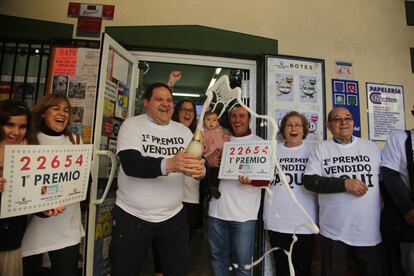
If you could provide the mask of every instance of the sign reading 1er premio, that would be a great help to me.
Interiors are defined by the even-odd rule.
[[[219,179],[238,179],[239,176],[247,176],[253,180],[270,180],[274,175],[274,164],[272,156],[272,141],[247,141],[245,142],[226,142],[224,145],[219,174]]]
[[[92,145],[34,145],[30,146],[12,145],[5,146],[5,163],[3,176],[6,180],[1,200],[1,218],[16,216],[38,212],[84,200],[86,198],[89,176],[91,165],[92,149]]]

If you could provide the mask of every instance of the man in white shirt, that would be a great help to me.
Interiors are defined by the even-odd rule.
[[[382,255],[380,246],[381,238],[379,230],[380,212],[380,199],[379,176],[381,157],[381,151],[375,143],[352,135],[354,126],[352,115],[346,108],[334,108],[328,115],[328,127],[334,138],[322,142],[309,157],[309,161],[305,170],[303,180],[305,188],[318,193],[320,234],[321,233],[322,275],[343,276],[348,275],[349,260],[351,255],[356,262],[359,275],[370,276],[382,276]]]
[[[261,196],[261,189],[249,184],[243,184],[237,180],[228,180],[224,179],[220,180],[219,191],[222,195],[218,198],[212,198],[209,205],[208,220],[208,235],[210,247],[212,263],[212,267],[215,275],[225,276],[231,274],[232,269],[236,275],[251,275],[251,270],[244,269],[244,265],[251,264],[254,250],[255,233],[255,229]],[[230,123],[232,130],[232,135],[229,142],[254,141],[262,140],[261,138],[253,134],[249,127],[251,116],[246,109],[241,106],[236,106],[230,112]],[[209,164],[217,167],[218,164],[212,164],[210,159]],[[250,183],[254,184],[254,180]]]
[[[394,276],[398,276],[402,275],[409,276],[414,276],[414,191],[411,190],[412,184],[410,184],[414,179],[414,170],[411,166],[406,152],[406,143],[413,148],[414,134],[414,128],[409,132],[411,139],[411,143],[406,131],[400,130],[392,132],[388,138],[382,153],[382,159],[381,174],[383,179],[384,191],[383,189],[384,207],[382,213],[381,229],[383,236],[386,255],[386,265],[387,275]],[[414,116],[414,106],[411,114]]]
[[[118,136],[117,153],[121,164],[118,179],[118,186],[116,204],[112,212],[113,222],[113,229],[110,256],[113,276],[137,276],[146,258],[148,250],[152,244],[159,254],[163,275],[188,275],[189,237],[187,222],[182,205],[184,179],[183,172],[187,173],[194,178],[202,178],[205,173],[204,160],[198,160],[192,155],[183,150],[191,140],[192,134],[188,128],[181,124],[171,120],[173,109],[172,91],[167,85],[160,83],[155,83],[148,88],[144,95],[144,105],[148,113],[126,119],[123,123]]]

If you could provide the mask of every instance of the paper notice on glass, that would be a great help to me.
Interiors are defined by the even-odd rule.
[[[273,178],[275,166],[272,154],[272,141],[247,141],[245,142],[228,142],[224,144],[223,152],[220,166],[219,177],[221,179],[238,179],[239,176],[246,176],[253,180],[269,180]]]
[[[92,145],[30,145],[7,145],[5,148],[5,164],[3,174],[6,181],[1,200],[1,212],[0,217],[2,218],[34,213],[84,200],[86,197],[91,166],[92,149]]]

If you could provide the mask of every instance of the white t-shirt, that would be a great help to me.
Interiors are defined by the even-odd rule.
[[[291,198],[288,191],[281,181],[277,173],[276,179],[270,186],[272,193],[271,199],[266,192],[264,203],[264,212],[263,217],[265,229],[284,233],[311,234],[312,232],[305,227],[300,227],[310,223]],[[277,145],[277,156],[279,163],[287,178],[291,190],[295,195],[298,201],[308,213],[315,222],[317,218],[317,198],[316,194],[306,189],[302,183],[302,178],[308,159],[309,155],[314,146],[308,143],[303,143],[299,146],[290,148],[285,146],[282,142]]]
[[[382,163],[381,165],[391,169],[400,173],[402,179],[408,190],[411,190],[411,187],[409,183],[409,177],[407,167],[407,160],[406,153],[405,144],[407,137],[405,130],[393,131],[389,136],[382,152]],[[411,138],[414,142],[414,131],[411,131]]]
[[[182,208],[184,175],[181,173],[171,173],[167,176],[159,176],[155,178],[145,178],[131,177],[126,175],[121,166],[119,171],[118,180],[118,189],[116,195],[116,204],[126,212],[145,221],[154,222],[159,222],[167,220],[177,214]],[[159,158],[171,158],[188,145],[192,137],[191,131],[183,125],[174,121],[170,121],[168,125],[158,125],[152,122],[146,114],[144,114],[126,119],[121,126],[120,131],[118,135],[117,152],[130,149],[137,150],[144,156]]]
[[[381,160],[381,151],[374,142],[356,137],[354,137],[352,143],[344,145],[336,143],[332,140],[323,141],[315,151],[311,153],[308,164],[305,171],[306,175],[317,175],[331,177],[339,177],[356,178],[362,181],[368,185],[368,191],[364,196],[359,197],[346,192],[338,193],[324,194],[320,193],[318,196],[319,204],[319,215],[320,233],[326,237],[335,240],[339,240],[351,246],[374,246],[381,242],[381,238],[379,228],[381,206],[380,205],[379,172]]]
[[[26,230],[22,243],[22,257],[29,256],[56,250],[75,245],[80,243],[81,237],[85,235],[81,222],[81,217],[80,202],[68,205],[65,205],[65,209],[63,213],[59,215],[46,218],[42,218],[34,215],[31,219]],[[72,144],[70,141],[68,136],[49,136],[39,132],[38,137],[39,143],[42,145],[61,145]]]
[[[237,180],[220,179],[219,190],[221,194],[219,199],[212,198],[209,205],[209,216],[212,217],[228,221],[232,221],[243,222],[251,220],[257,220],[258,211],[260,206],[261,192],[261,188],[250,185],[243,185]],[[242,137],[230,137],[230,142],[255,141],[261,140],[263,139],[253,134]]]
[[[183,197],[182,201],[188,203],[199,204],[199,185],[200,181],[193,178],[189,176],[184,175],[184,186]]]

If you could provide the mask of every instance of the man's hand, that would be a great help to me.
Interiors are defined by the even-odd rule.
[[[206,158],[208,163],[210,167],[215,168],[216,168],[220,167],[221,157],[221,151],[219,150],[217,150],[214,152]]]
[[[198,162],[193,162],[194,160],[190,163],[186,165],[186,168],[184,172],[192,176],[192,178],[199,180],[203,178],[205,175],[205,160],[203,159],[199,159],[201,160],[194,159]]]
[[[5,178],[1,177],[0,178],[0,192],[3,192],[4,190],[4,185],[6,182]]]
[[[406,215],[405,213],[405,217],[404,215],[406,222],[410,225],[414,225],[414,209],[411,209]]]
[[[345,188],[346,192],[350,193],[356,196],[363,196],[368,190],[368,186],[363,182],[357,179],[346,179],[345,182]]]
[[[249,177],[245,176],[239,176],[238,178],[240,183],[244,185],[250,185],[252,181],[251,180]]]
[[[45,211],[44,212],[45,215],[49,217],[52,216],[56,216],[62,213],[65,209],[65,207],[63,206],[59,206],[61,207],[58,207]]]
[[[198,178],[203,177],[205,173],[204,164],[205,163],[204,159],[199,160],[195,158],[195,156],[182,150],[183,151],[178,152],[175,156],[167,160],[167,173],[176,172],[180,172],[192,175],[193,178]]]

